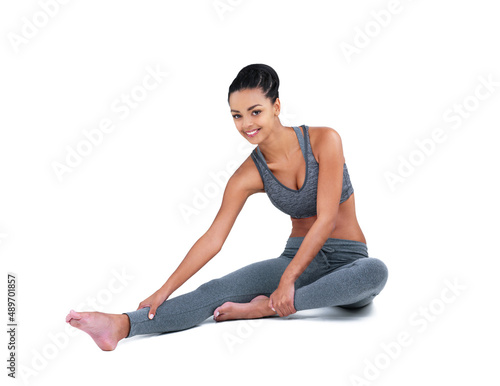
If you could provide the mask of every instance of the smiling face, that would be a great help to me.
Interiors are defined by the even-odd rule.
[[[235,125],[239,132],[250,142],[254,144],[258,143],[263,138],[269,134],[276,122],[276,118],[279,113],[280,103],[278,98],[273,105],[270,99],[266,97],[260,88],[244,89],[231,93],[229,100],[229,104]]]

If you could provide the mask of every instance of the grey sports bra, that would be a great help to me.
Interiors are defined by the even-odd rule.
[[[252,151],[251,156],[258,170],[263,182],[264,188],[271,202],[279,209],[293,218],[304,218],[313,216],[317,214],[316,208],[317,200],[317,188],[319,165],[314,156],[310,144],[308,126],[301,125],[304,132],[303,136],[299,127],[292,126],[297,136],[305,160],[306,170],[304,182],[300,189],[292,189],[280,183],[268,167],[264,157],[261,152],[258,146]],[[348,199],[353,192],[353,188],[350,179],[346,164],[344,162],[343,169],[343,182],[340,203]]]

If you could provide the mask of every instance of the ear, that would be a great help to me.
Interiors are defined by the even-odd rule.
[[[278,97],[275,102],[273,106],[274,110],[274,113],[277,117],[280,113],[280,109],[281,105],[279,97]]]

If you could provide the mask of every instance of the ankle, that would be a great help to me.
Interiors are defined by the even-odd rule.
[[[118,324],[119,338],[120,340],[125,338],[129,335],[130,331],[130,320],[127,314],[123,313],[125,314],[118,315]]]

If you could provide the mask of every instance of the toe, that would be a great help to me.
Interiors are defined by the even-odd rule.
[[[72,326],[78,328],[82,327],[81,326],[81,325],[80,321],[75,319],[71,319],[68,323]]]
[[[76,319],[81,319],[82,317],[83,316],[79,313],[73,310],[70,311],[71,318]]]

